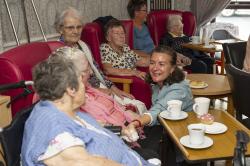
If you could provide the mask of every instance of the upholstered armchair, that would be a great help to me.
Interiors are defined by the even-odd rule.
[[[250,74],[238,68],[231,64],[226,64],[225,68],[226,68],[227,75],[231,89],[232,93],[233,101],[236,112],[236,116],[237,120],[238,120],[250,129],[250,103],[249,105],[250,99]],[[242,115],[248,116],[246,117],[248,118],[243,118]]]
[[[191,12],[187,11],[169,10],[159,10],[157,11],[153,11],[148,14],[147,19],[147,25],[149,29],[150,33],[155,45],[157,46],[158,45],[160,40],[164,35],[166,32],[166,25],[168,18],[169,15],[181,15],[182,17],[182,21],[184,25],[183,30],[185,35],[190,36],[191,36],[195,33],[196,29],[196,21],[195,17]]]
[[[151,104],[151,93],[150,86],[142,80],[136,77],[124,76],[118,76],[110,75],[109,78],[120,88],[122,88],[121,85],[122,84],[129,88],[129,92],[134,95],[136,99],[140,100],[146,104],[147,108],[150,108]],[[100,66],[102,70],[102,68],[101,57],[99,48],[101,43],[105,41],[104,38],[104,34],[102,29],[99,24],[94,22],[95,23],[88,23],[84,26],[81,38],[85,43],[87,43],[91,50],[94,58]],[[124,25],[126,32],[126,43],[131,47],[129,48],[133,49],[133,24],[132,20],[122,20],[122,24]],[[123,88],[123,90],[127,90],[125,89]]]
[[[243,41],[245,42],[228,43],[226,43],[222,44],[223,49],[226,61],[227,64],[231,63],[231,64],[240,69],[244,68],[243,67],[244,60],[245,58],[247,42]]]
[[[18,46],[1,54],[0,55],[0,85],[12,83],[16,83],[23,80],[28,81],[28,80],[32,80],[32,68],[39,62],[46,59],[52,51],[59,47],[63,46],[64,45],[60,42],[55,41],[51,42],[36,42]],[[32,104],[32,100],[33,94],[28,95],[28,96],[21,98],[17,100],[11,104],[12,115],[14,116],[17,112],[24,108],[29,106]],[[19,89],[15,89],[4,92],[3,95],[11,96],[11,99],[15,98],[15,96],[16,96],[23,93],[23,88],[17,88]]]

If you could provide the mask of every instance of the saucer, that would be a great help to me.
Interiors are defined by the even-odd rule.
[[[186,147],[194,149],[200,149],[207,148],[213,145],[213,140],[210,138],[206,136],[205,135],[204,142],[205,143],[198,145],[194,145],[190,143],[189,139],[189,135],[185,135],[187,136],[184,136],[180,138],[180,143]]]
[[[180,116],[176,117],[171,116],[169,112],[167,111],[162,111],[160,114],[161,117],[165,119],[172,120],[180,120],[184,119],[188,117],[188,114],[186,112],[182,111],[181,110]]]
[[[189,83],[191,88],[196,89],[200,89],[208,87],[208,84],[206,82],[202,81],[190,81],[190,83]]]
[[[215,46],[211,44],[209,45],[205,45],[202,47],[207,48],[215,48]]]
[[[202,125],[204,125],[206,129],[205,128],[205,133],[210,134],[220,134],[226,132],[228,128],[227,127],[227,126],[221,123],[217,122],[212,122],[214,123],[210,125],[204,124]]]

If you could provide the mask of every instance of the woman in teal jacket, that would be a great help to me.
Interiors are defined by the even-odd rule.
[[[185,82],[185,76],[182,70],[176,66],[176,62],[177,56],[175,51],[169,47],[165,46],[157,46],[153,51],[150,59],[149,72],[150,73],[149,78],[150,83],[152,83],[152,106],[148,112],[147,112],[138,119],[127,126],[130,127],[134,127],[150,125],[151,126],[157,124],[157,117],[160,112],[166,110],[168,100],[182,100],[182,111],[192,111],[193,100],[192,99],[192,92],[186,80]]]
[[[152,85],[152,106],[149,111],[145,113],[137,119],[131,122],[127,127],[127,131],[132,130],[138,127],[145,126],[144,128],[145,134],[147,138],[142,141],[144,142],[139,142],[149,149],[159,152],[159,141],[162,135],[162,128],[157,121],[157,117],[160,112],[166,110],[167,106],[167,102],[170,100],[182,100],[182,111],[192,111],[193,100],[192,93],[187,81],[185,81],[185,76],[182,70],[176,66],[177,57],[176,52],[168,46],[159,46],[154,49],[150,58],[149,73],[150,74],[148,80]]]

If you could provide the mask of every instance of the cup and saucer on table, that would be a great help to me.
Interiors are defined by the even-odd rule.
[[[201,44],[200,39],[200,37],[198,36],[193,36],[191,37],[192,41],[191,43],[194,44]]]
[[[184,136],[180,138],[180,142],[183,146],[194,149],[200,149],[207,148],[213,145],[213,141],[210,137],[206,136],[205,135],[205,126],[201,124],[191,124],[187,126],[189,134],[189,135]]]
[[[209,121],[208,111],[209,111],[210,99],[208,98],[202,97],[198,97],[194,99],[193,111],[197,114],[197,117],[201,119],[201,123],[202,121],[204,122],[200,124],[205,126],[205,133],[210,134],[220,134],[226,132],[228,128],[227,127],[227,126],[222,123],[216,122],[214,122],[214,118],[212,118],[212,121]],[[208,121],[206,121],[207,119]]]
[[[213,122],[212,124],[201,124],[205,126],[205,133],[210,134],[221,134],[226,132],[228,128],[227,127],[225,124],[217,122]]]
[[[181,110],[182,106],[182,101],[178,100],[171,100],[167,102],[167,109],[166,111],[162,111],[160,114],[161,117],[165,119],[172,120],[180,120],[184,119],[188,117],[188,114],[185,112]]]

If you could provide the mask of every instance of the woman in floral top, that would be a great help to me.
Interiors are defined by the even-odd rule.
[[[105,26],[104,30],[105,36],[107,43],[103,43],[100,47],[101,54],[104,71],[108,74],[118,75],[123,76],[135,76],[144,79],[146,74],[147,73],[137,70],[136,67],[139,66],[145,67],[149,65],[149,57],[139,56],[133,51],[129,48],[129,46],[125,44],[125,30],[123,26],[120,21],[113,19],[108,22]]]

